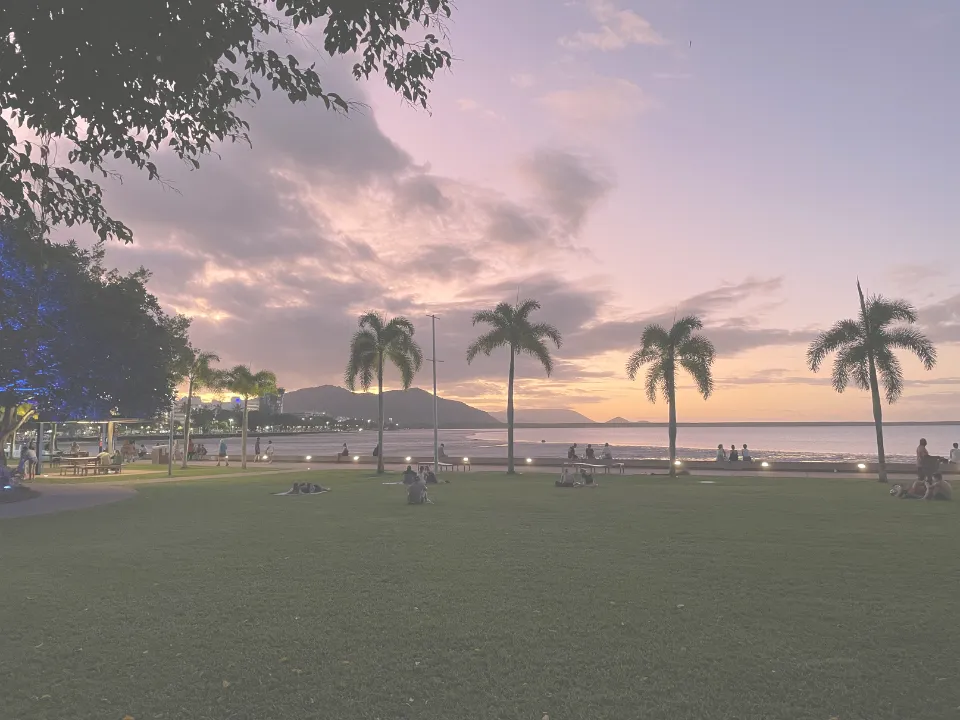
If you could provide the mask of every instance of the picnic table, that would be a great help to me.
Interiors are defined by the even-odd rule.
[[[69,473],[75,476],[79,475],[98,474],[106,474],[113,470],[118,474],[122,472],[122,465],[100,465],[98,457],[65,457],[61,458],[60,469],[60,475],[65,475]]]
[[[452,472],[456,471],[458,468],[464,471],[471,469],[470,459],[466,458],[459,460],[447,457],[437,461],[438,470],[448,470]],[[418,468],[422,471],[423,467],[428,467],[432,468],[433,464],[433,460],[418,461]]]
[[[578,470],[583,469],[588,469],[592,471],[598,469],[603,469],[604,474],[609,474],[611,468],[617,468],[622,475],[625,471],[625,464],[622,462],[616,462],[612,460],[598,462],[594,461],[568,461],[563,462],[563,467],[572,467]]]

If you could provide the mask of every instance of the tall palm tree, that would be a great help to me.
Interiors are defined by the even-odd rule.
[[[883,439],[882,410],[879,385],[882,381],[886,401],[892,404],[901,396],[904,386],[903,370],[893,351],[898,349],[910,351],[919,358],[925,369],[930,370],[935,366],[937,358],[936,350],[930,340],[918,330],[909,326],[917,321],[916,309],[904,300],[891,300],[877,294],[865,299],[859,280],[857,284],[860,307],[859,318],[839,321],[830,330],[820,333],[807,350],[808,365],[813,372],[817,372],[828,354],[836,352],[832,373],[833,388],[838,392],[844,392],[851,378],[858,389],[870,391],[872,396],[879,465],[879,482],[887,482],[886,462]]]
[[[509,348],[510,356],[508,379],[507,413],[508,435],[508,474],[515,473],[514,452],[514,398],[515,358],[522,353],[535,357],[543,366],[549,378],[553,369],[553,360],[545,340],[551,341],[559,350],[563,339],[557,328],[550,324],[530,322],[530,313],[541,308],[537,300],[528,299],[513,305],[503,301],[493,310],[478,311],[473,315],[472,324],[486,323],[493,328],[475,340],[467,350],[467,363],[471,363],[478,354],[491,355],[493,350],[503,347]]]
[[[359,317],[359,328],[352,337],[348,363],[345,373],[346,386],[353,392],[358,382],[363,391],[369,390],[375,378],[378,390],[378,475],[384,472],[383,422],[384,418],[383,397],[383,374],[385,362],[393,363],[400,372],[403,390],[409,389],[416,372],[421,368],[423,357],[421,349],[413,338],[415,331],[413,324],[406,318],[401,316],[388,320],[380,313],[371,311]]]
[[[222,372],[212,367],[211,363],[220,362],[220,357],[214,353],[201,351],[191,346],[187,348],[187,358],[186,379],[189,381],[184,426],[184,450],[182,468],[186,470],[188,462],[188,452],[191,424],[192,397],[195,390],[210,389],[218,389],[222,381]]]
[[[631,355],[626,366],[627,375],[631,380],[635,379],[641,367],[647,365],[645,388],[648,400],[655,404],[658,393],[662,394],[668,405],[670,475],[675,475],[677,422],[676,413],[676,371],[678,365],[692,376],[701,395],[706,399],[711,395],[714,386],[711,368],[716,355],[714,346],[707,338],[694,332],[702,329],[703,323],[699,317],[688,316],[677,320],[669,330],[658,324],[649,325],[644,330],[641,340],[641,348]]]
[[[248,405],[250,397],[258,397],[276,392],[277,382],[276,376],[273,372],[264,370],[254,373],[248,366],[238,365],[222,374],[221,380],[224,388],[243,398],[243,415],[241,439],[241,466],[246,470],[247,452],[248,418]]]

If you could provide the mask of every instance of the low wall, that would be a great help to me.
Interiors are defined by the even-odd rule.
[[[754,462],[722,462],[703,460],[680,461],[678,470],[725,473],[730,472],[739,474],[772,472],[785,473],[834,473],[875,475],[880,471],[877,463],[839,462],[760,461]],[[346,457],[321,455],[313,456],[275,455],[274,462],[297,463],[355,465],[377,464],[377,457],[359,455]],[[520,457],[515,460],[517,467],[552,469],[560,468],[567,460],[555,457],[531,458]],[[626,468],[665,471],[669,469],[669,460],[641,459],[613,460],[614,463],[623,463]],[[434,462],[432,456],[384,456],[384,463],[390,466],[400,466]],[[498,457],[469,457],[469,465],[480,467],[504,467],[507,458]],[[888,474],[916,476],[916,466],[911,463],[887,463]],[[951,464],[941,466],[941,472],[945,475],[958,475],[960,467]],[[463,458],[447,457],[446,462],[458,461],[462,464]]]

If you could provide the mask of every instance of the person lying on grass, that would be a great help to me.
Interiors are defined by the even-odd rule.
[[[291,490],[291,494],[314,494],[324,492],[328,492],[330,489],[317,484],[307,483],[309,482],[299,483],[295,482]]]
[[[908,485],[895,484],[890,491],[891,495],[901,499],[952,500],[952,485],[938,473],[927,481],[919,478]]]

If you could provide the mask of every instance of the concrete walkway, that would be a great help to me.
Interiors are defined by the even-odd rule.
[[[137,494],[134,489],[104,484],[79,484],[77,485],[44,485],[40,488],[33,487],[41,493],[38,497],[18,502],[0,505],[0,519],[40,515],[87,508],[133,498]]]

